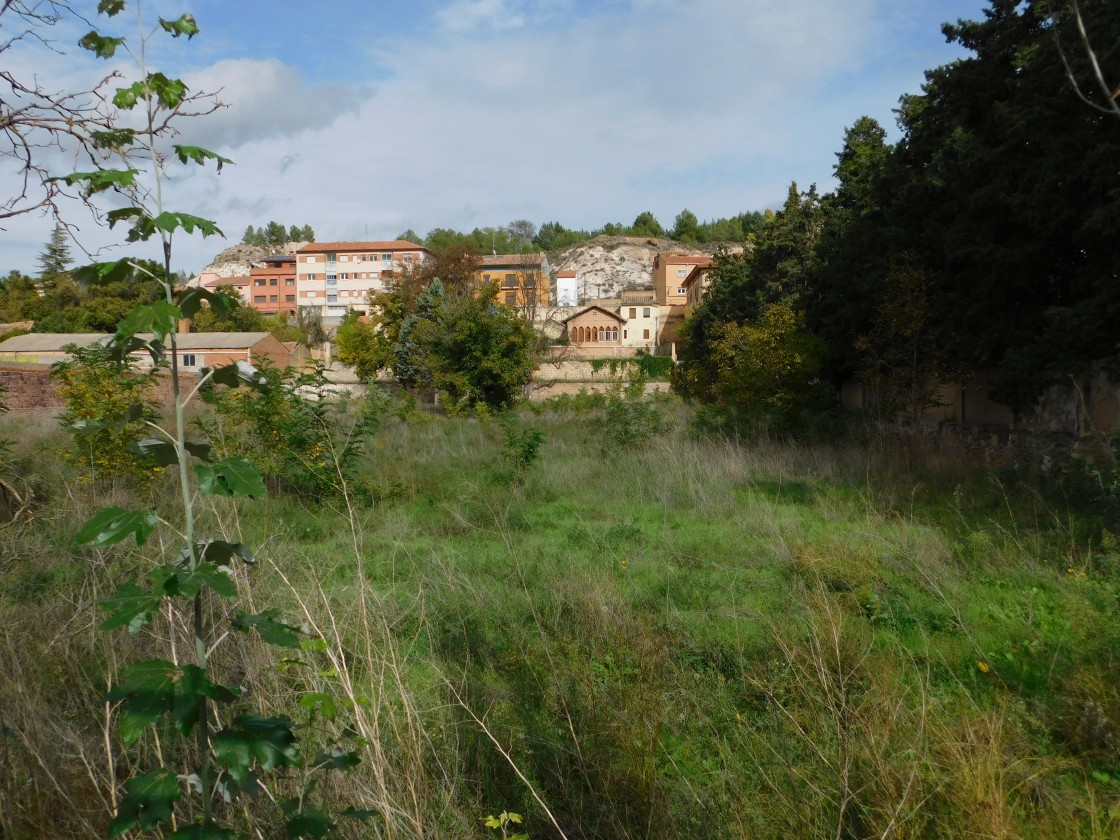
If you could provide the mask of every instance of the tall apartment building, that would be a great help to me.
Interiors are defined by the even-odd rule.
[[[296,257],[292,255],[277,254],[266,257],[260,265],[250,269],[249,284],[245,293],[248,305],[267,315],[277,315],[294,316],[297,311]]]
[[[350,308],[368,315],[370,295],[386,290],[386,280],[403,266],[426,259],[431,253],[423,246],[402,240],[368,242],[317,242],[302,246],[296,253],[296,276],[297,302],[300,310],[318,312],[327,323],[338,321]]]

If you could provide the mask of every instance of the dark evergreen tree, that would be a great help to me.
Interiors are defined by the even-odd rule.
[[[38,258],[40,281],[47,284],[53,283],[66,275],[72,263],[67,233],[60,224],[55,224],[51,236]]]

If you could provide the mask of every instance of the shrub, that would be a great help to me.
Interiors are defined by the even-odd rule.
[[[63,458],[78,467],[84,480],[125,477],[143,481],[152,479],[162,469],[137,456],[130,447],[146,435],[145,423],[157,417],[151,393],[156,383],[154,372],[139,372],[130,360],[115,360],[107,346],[95,344],[84,348],[71,345],[67,348],[72,358],[52,365],[51,373],[66,407],[60,416],[60,422],[74,434],[75,450],[63,453]]]

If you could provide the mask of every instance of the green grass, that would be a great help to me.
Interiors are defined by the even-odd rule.
[[[292,713],[304,691],[363,698],[353,717],[371,733],[358,770],[328,793],[336,803],[378,807],[395,836],[477,837],[482,816],[508,809],[524,813],[531,838],[559,836],[541,801],[569,837],[1116,837],[1120,831],[1120,697],[1114,676],[1120,646],[1119,581],[1092,535],[1091,512],[1070,511],[1033,489],[934,456],[925,461],[880,450],[691,441],[683,408],[669,407],[663,434],[632,450],[602,451],[588,416],[545,413],[521,419],[545,432],[536,462],[518,479],[499,467],[504,436],[497,424],[468,420],[391,421],[378,431],[351,486],[358,503],[351,519],[344,501],[288,495],[206,513],[206,527],[255,545],[261,562],[244,577],[248,599],[314,622],[327,646],[304,665],[275,669],[276,653],[239,641],[229,644],[221,664],[247,681],[259,709]],[[80,552],[65,538],[105,499],[40,460],[42,499],[35,521],[0,533],[0,620],[16,667],[0,678],[0,709],[35,707],[0,749],[0,780],[0,828],[17,838],[56,815],[75,835],[104,828],[108,785],[99,722],[100,675],[161,640],[98,634],[95,598],[152,563],[158,549]],[[63,756],[50,747],[60,736],[70,746]]]

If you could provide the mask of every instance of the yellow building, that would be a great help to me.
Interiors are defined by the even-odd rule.
[[[535,254],[514,254],[482,256],[479,260],[479,266],[476,272],[480,284],[494,282],[499,286],[498,301],[522,309],[531,317],[551,304],[549,268],[546,255],[542,252]]]

